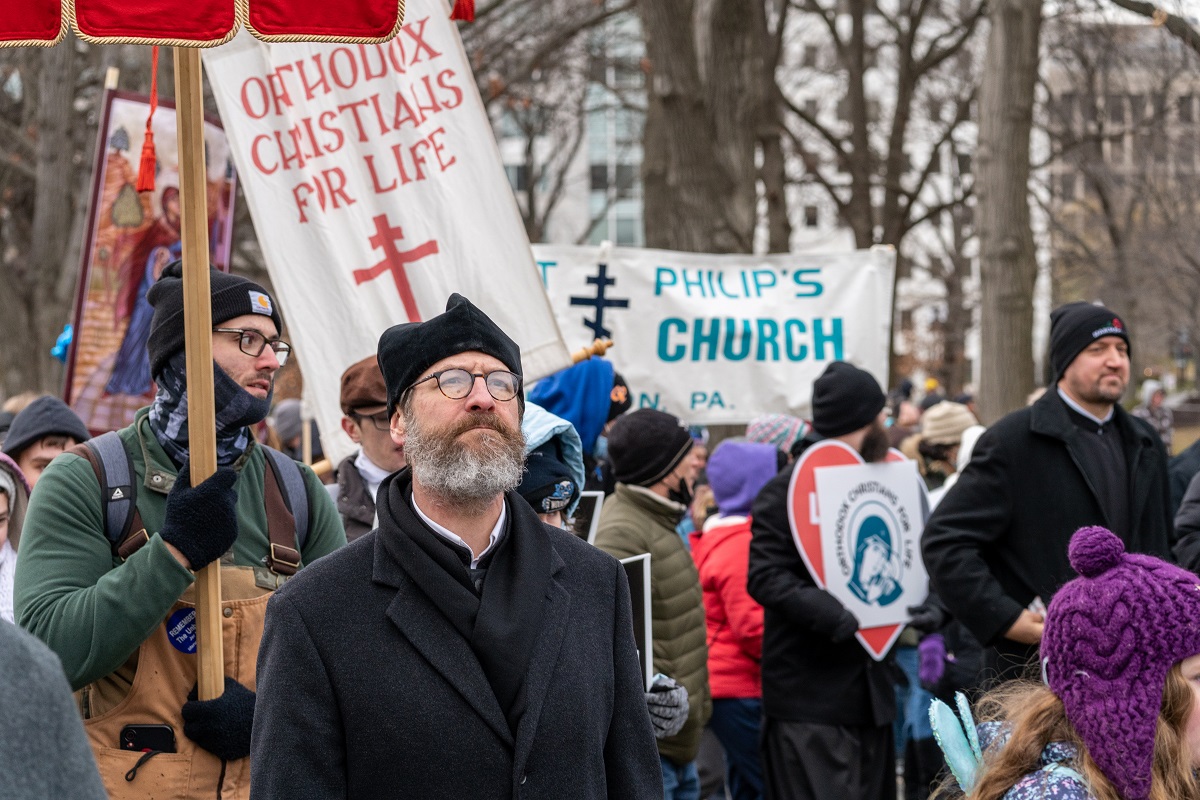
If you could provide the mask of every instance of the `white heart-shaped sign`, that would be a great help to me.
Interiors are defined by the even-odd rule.
[[[906,608],[924,601],[928,582],[919,556],[919,537],[929,510],[924,487],[912,463],[896,449],[890,450],[884,464],[910,467],[882,469],[865,463],[857,451],[838,440],[825,440],[807,449],[792,474],[787,500],[790,526],[797,549],[818,586],[837,597],[864,624],[855,636],[876,661],[883,659],[905,626]],[[878,619],[888,619],[887,624],[875,624]]]

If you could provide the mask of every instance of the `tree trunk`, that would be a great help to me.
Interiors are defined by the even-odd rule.
[[[972,312],[965,306],[964,278],[970,272],[970,260],[962,256],[961,252],[946,255],[951,262],[941,276],[946,289],[947,315],[943,331],[943,362],[941,379],[949,399],[961,394],[965,385],[969,380],[965,350],[966,336],[971,323]]]
[[[980,237],[982,366],[978,407],[983,424],[990,424],[1009,411],[1019,408],[1034,385],[1032,342],[1033,311],[1032,298],[1037,269],[1029,209],[1030,139],[1042,17],[1040,0],[994,0],[990,12],[991,26],[980,93],[977,171],[978,216]]]
[[[72,134],[76,83],[75,44],[73,39],[45,51],[38,89],[36,191],[32,229],[28,298],[30,314],[29,337],[25,345],[29,367],[26,387],[57,393],[61,392],[62,368],[49,354],[62,328],[69,320],[74,280],[63,274],[71,268],[64,262],[71,249],[68,233],[75,230],[76,169],[71,160],[75,151]]]
[[[693,252],[749,252],[753,245],[754,166],[753,161],[754,129],[744,130],[728,119],[717,125],[715,107],[740,116],[744,105],[736,95],[747,92],[744,76],[758,74],[744,64],[733,69],[722,59],[732,52],[749,52],[727,37],[740,35],[741,25],[728,32],[722,26],[731,25],[731,9],[739,0],[708,0],[704,14],[697,15],[694,0],[642,0],[639,5],[649,66],[642,172],[644,195],[644,217],[646,246]],[[707,67],[707,76],[701,76],[701,55]],[[749,163],[749,181],[740,175]],[[741,151],[748,141],[749,158]],[[705,52],[696,44],[699,37]]]

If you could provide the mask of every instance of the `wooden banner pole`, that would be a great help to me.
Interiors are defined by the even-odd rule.
[[[604,356],[608,350],[614,346],[613,340],[606,338],[604,339],[596,338],[592,344],[575,351],[571,354],[573,363],[578,363],[587,360],[593,356]]]
[[[201,56],[199,49],[176,47],[174,51],[181,212],[190,471],[192,486],[198,485],[217,470],[213,372],[209,250],[207,233],[206,180]],[[196,573],[196,617],[198,660],[198,695],[201,700],[215,699],[224,692],[224,673],[220,604],[221,592],[219,563],[213,562]]]

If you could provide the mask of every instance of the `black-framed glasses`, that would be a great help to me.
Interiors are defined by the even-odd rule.
[[[239,335],[239,348],[244,354],[257,358],[261,355],[265,348],[270,347],[275,355],[280,367],[285,365],[292,351],[291,345],[281,339],[269,339],[259,331],[252,329],[228,328],[214,328],[212,332],[235,334]]]
[[[391,419],[385,410],[371,415],[366,415],[353,412],[352,416],[362,425],[363,421],[369,420],[372,426],[378,431],[390,431],[390,425]]]
[[[440,391],[449,399],[463,399],[471,393],[476,378],[483,378],[487,391],[497,401],[511,401],[520,391],[521,377],[509,371],[499,370],[484,374],[472,373],[465,369],[455,368],[436,372],[412,384],[409,388],[411,389],[430,380],[436,380]]]

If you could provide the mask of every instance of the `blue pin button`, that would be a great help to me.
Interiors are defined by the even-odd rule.
[[[186,654],[195,654],[197,650],[196,619],[196,612],[194,608],[181,608],[172,613],[167,620],[167,636],[172,645],[178,650]]]

